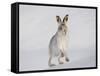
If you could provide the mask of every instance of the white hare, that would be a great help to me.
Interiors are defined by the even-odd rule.
[[[67,47],[67,42],[66,35],[68,31],[66,30],[68,30],[67,23],[68,19],[68,15],[66,15],[63,20],[63,22],[59,16],[56,16],[57,21],[58,25],[58,29],[56,33],[51,39],[49,45],[49,59],[48,64],[49,66],[53,66],[56,65],[52,63],[52,58],[54,57],[58,57],[58,60],[59,64],[62,64],[68,61],[69,61],[69,60],[66,53],[66,47],[67,49],[66,45]]]

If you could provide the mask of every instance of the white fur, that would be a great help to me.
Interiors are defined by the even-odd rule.
[[[52,64],[52,58],[54,58],[54,57],[58,57],[58,62],[62,64],[66,62],[66,58],[68,59],[66,54],[66,48],[67,48],[67,39],[66,39],[66,35],[67,33],[65,34],[62,30],[64,30],[65,28],[62,29],[62,30],[58,30],[56,33],[51,39],[49,44],[49,55],[50,57],[49,57],[49,61],[48,64],[49,64],[49,66],[51,66],[56,64]],[[62,52],[64,54],[64,57],[61,57]],[[59,27],[63,25],[61,25],[63,23],[59,22],[60,23]],[[61,20],[59,20],[60,22]],[[64,23],[64,22],[63,22]],[[66,26],[66,25],[65,25]],[[66,31],[67,32],[67,31]]]

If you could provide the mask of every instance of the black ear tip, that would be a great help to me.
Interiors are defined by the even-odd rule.
[[[58,18],[60,16],[55,16]]]
[[[70,16],[68,14],[65,16]]]

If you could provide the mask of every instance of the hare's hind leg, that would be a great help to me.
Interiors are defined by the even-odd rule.
[[[48,65],[51,67],[56,65],[54,64],[52,64],[51,60],[52,62],[52,56],[50,56],[49,58]]]

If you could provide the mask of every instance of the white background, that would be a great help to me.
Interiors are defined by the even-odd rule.
[[[11,51],[11,47],[10,49],[11,45],[9,44],[11,44],[10,35],[11,37],[11,33],[10,29],[11,31],[10,27],[11,29],[10,25],[12,24],[10,24],[11,18],[10,20],[11,16],[10,14],[11,14],[10,10],[11,10],[10,4],[16,1],[16,0],[3,0],[0,3],[0,76],[16,76],[16,74],[10,72],[10,60],[11,62],[10,58],[11,54],[10,55]],[[95,6],[99,7],[98,10],[99,8],[99,12],[97,13],[100,13],[100,2],[99,0],[52,0],[54,1],[48,0],[23,0],[26,2],[30,2],[43,3],[50,3],[55,4],[53,3],[59,4],[74,5],[83,5],[83,6],[85,5],[88,6],[86,5],[91,6]],[[34,76],[32,75],[39,76],[45,76],[49,75],[47,76],[55,75],[59,76],[64,75],[64,76],[68,75],[71,76],[75,75],[80,76],[88,75],[95,76],[99,76],[99,72],[100,70],[98,69],[94,69],[96,70],[85,70],[71,71],[55,72],[40,73],[22,74],[18,75],[21,76]],[[100,15],[98,15],[98,18],[100,18]],[[24,1],[22,0],[17,0],[18,1]],[[98,21],[98,26],[100,23],[100,21],[99,23]],[[98,39],[100,36],[100,35],[98,35]],[[99,66],[100,61],[97,62],[99,62],[98,64]],[[98,50],[100,49],[98,46]],[[97,31],[100,32],[100,30]],[[99,21],[99,19],[97,20]],[[99,50],[98,53],[99,54]],[[99,27],[98,28],[99,30]],[[98,41],[99,43],[99,40]],[[98,57],[99,58],[100,56]]]

